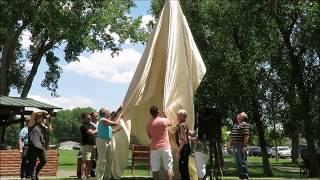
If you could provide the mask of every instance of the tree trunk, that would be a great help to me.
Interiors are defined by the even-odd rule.
[[[298,122],[296,109],[297,103],[296,92],[295,87],[294,76],[295,76],[294,72],[291,67],[290,70],[289,83],[288,87],[289,93],[288,97],[289,111],[289,127],[287,128],[290,134],[290,135],[292,142],[292,154],[291,152],[292,158],[292,162],[294,163],[298,163],[299,155],[299,135]]]
[[[6,40],[2,53],[2,56],[0,62],[1,63],[0,70],[0,95],[5,95],[6,97],[9,93],[8,80],[9,68],[10,60],[12,60],[8,58],[11,48],[10,48],[12,43],[10,40],[12,39],[8,37]]]
[[[297,90],[300,100],[301,114],[303,118],[304,128],[307,142],[308,152],[308,157],[310,173],[310,177],[320,177],[319,164],[316,151],[315,149],[314,134],[314,129],[312,121],[311,110],[311,106],[312,106],[309,99],[310,95],[304,83],[304,77],[303,79],[304,69],[302,57],[303,53],[297,53],[300,55],[296,55],[296,54],[293,47],[292,47],[290,39],[290,35],[286,34],[283,31],[283,38],[287,48],[288,48],[289,52],[290,62],[292,66],[295,76],[294,80],[297,86]],[[301,60],[301,64],[299,63]]]
[[[276,126],[274,123],[274,128],[275,136],[274,140],[275,144],[275,154],[276,162],[278,162],[278,157],[279,159],[278,152],[278,144],[277,140],[278,136],[276,132]]]
[[[312,104],[311,104],[309,99],[310,95],[307,90],[304,83],[303,76],[304,70],[300,64],[299,66],[299,57],[293,54],[291,54],[291,62],[294,71],[296,75],[295,79],[297,86],[297,90],[300,100],[301,114],[303,118],[304,129],[307,142],[308,152],[308,158],[310,173],[310,177],[320,177],[319,164],[315,147],[314,137],[315,135],[313,124],[312,122],[311,109]]]
[[[263,165],[263,172],[264,176],[269,176],[267,177],[273,176],[272,170],[271,170],[269,161],[269,157],[267,152],[266,143],[264,135],[264,129],[263,124],[261,120],[261,115],[260,115],[258,107],[259,107],[259,102],[258,104],[257,100],[253,100],[252,104],[253,116],[253,120],[255,123],[257,128],[258,134],[261,150]]]
[[[36,50],[32,56],[31,61],[32,62],[33,62],[32,68],[27,78],[21,94],[21,97],[27,97],[28,94],[32,86],[33,81],[38,71],[38,68],[40,64],[42,56],[50,49],[54,46],[55,42],[53,41],[48,42],[50,43],[45,44],[45,40],[41,45],[41,46],[37,48],[37,52]]]
[[[5,95],[6,97],[9,93],[9,89],[8,78],[10,66],[14,58],[15,49],[16,49],[18,42],[20,34],[21,36],[22,31],[25,26],[21,26],[16,32],[12,31],[13,36],[9,36],[7,37],[3,48],[1,60],[0,58],[1,65],[0,74],[0,95]]]
[[[308,96],[305,96],[307,95],[303,93],[303,90],[298,90],[302,105],[301,107],[302,109],[302,116],[304,119],[304,125],[305,135],[307,142],[308,154],[308,158],[310,173],[310,177],[320,177],[320,173],[319,164],[317,153],[315,148],[314,135],[314,129],[312,121],[311,112],[311,104],[310,104]]]
[[[292,153],[291,151],[292,159],[292,163],[298,163],[299,161],[298,162],[299,158],[299,133],[296,133],[291,135],[292,145]]]

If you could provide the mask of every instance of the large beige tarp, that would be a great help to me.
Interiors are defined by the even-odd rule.
[[[149,145],[150,141],[145,130],[146,124],[150,117],[149,112],[150,105],[155,105],[159,107],[175,125],[176,123],[176,113],[179,109],[183,108],[187,110],[188,114],[187,123],[191,129],[194,125],[194,112],[193,99],[194,93],[199,85],[205,73],[206,69],[192,36],[185,17],[183,14],[178,0],[167,0],[164,6],[155,28],[145,49],[132,80],[129,87],[123,103],[123,111],[125,114],[126,123],[131,121],[131,135],[135,136],[142,145]],[[119,162],[127,163],[127,156],[118,152],[119,147],[113,149],[113,158]],[[174,147],[173,134],[173,126],[171,130],[171,142]],[[114,134],[119,141],[113,142],[118,143],[121,141],[120,134]],[[121,148],[125,148],[129,145],[129,141],[125,140],[128,144],[122,143]],[[122,139],[129,139],[126,133],[122,133]],[[122,174],[115,173],[114,177],[120,177]],[[123,172],[123,170],[113,170],[113,172]],[[129,131],[129,128],[122,126]]]

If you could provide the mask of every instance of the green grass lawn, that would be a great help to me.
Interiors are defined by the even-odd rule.
[[[280,159],[277,163],[274,157],[269,159],[274,176],[278,178],[301,178],[298,170],[298,166],[292,163],[291,164],[291,159]],[[58,169],[64,171],[72,171],[76,172],[77,155],[78,151],[70,150],[59,150],[59,156]],[[252,178],[256,178],[263,177],[262,174],[263,173],[261,157],[248,157],[249,176]],[[224,177],[236,177],[237,175],[233,157],[232,156],[228,156],[224,158],[225,162],[225,168],[223,173]],[[134,170],[135,176],[147,176],[149,175],[148,171],[148,167],[143,165],[137,165]],[[129,153],[128,166],[124,173],[124,176],[131,176],[131,157]]]
[[[270,158],[269,160],[274,177],[281,178],[301,178],[299,173],[299,169],[298,165],[291,163],[291,159],[279,159],[277,163],[275,159],[276,158]],[[249,176],[258,178],[259,177],[263,177],[263,172],[262,161],[261,157],[248,157],[248,166]],[[224,176],[237,176],[237,171],[235,165],[234,160],[232,156],[228,156],[224,158],[225,162],[225,165]]]
[[[58,166],[58,170],[62,170],[69,171],[74,170],[76,172],[77,159],[77,155],[78,151],[74,150],[59,150],[59,157]]]
[[[77,164],[77,157],[78,151],[76,150],[59,150],[59,157],[58,166],[58,170],[63,171],[72,171],[76,172]],[[149,176],[148,170],[148,167],[144,165],[136,165],[135,167],[134,174],[137,176]],[[128,162],[128,166],[125,171],[124,174],[124,176],[130,176],[131,174],[131,158],[129,158]],[[129,157],[131,157],[130,154]]]

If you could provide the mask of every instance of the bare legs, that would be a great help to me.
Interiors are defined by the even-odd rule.
[[[169,171],[166,171],[167,180],[172,180],[173,176],[173,171],[171,170],[167,170]],[[153,177],[154,180],[159,180],[159,172],[157,171],[153,172],[152,171]]]
[[[91,170],[92,163],[91,159],[90,161],[86,160],[85,159],[82,163],[81,170],[81,178],[85,178],[88,177],[89,174]]]
[[[167,171],[166,172],[167,178],[168,180],[172,180],[173,176],[173,170],[169,170]]]

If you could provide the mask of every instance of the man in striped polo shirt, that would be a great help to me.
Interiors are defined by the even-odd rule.
[[[236,121],[233,126],[231,133],[231,146],[233,146],[233,149],[236,163],[240,179],[248,179],[247,157],[247,148],[249,137],[249,125],[245,122],[248,118],[247,114],[244,112],[242,112],[237,115]]]

